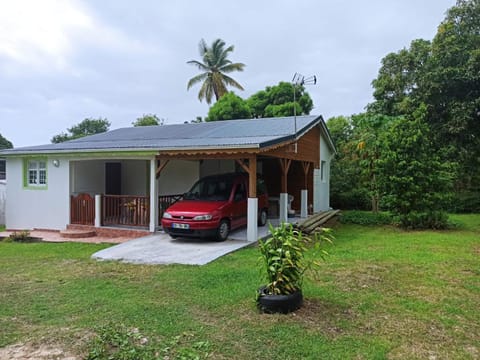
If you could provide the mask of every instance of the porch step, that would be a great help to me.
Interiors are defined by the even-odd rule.
[[[68,229],[67,229],[60,231],[60,233],[61,237],[66,238],[85,238],[94,237],[97,235],[95,230],[85,229],[87,230]]]

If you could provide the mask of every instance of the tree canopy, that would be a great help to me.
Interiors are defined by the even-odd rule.
[[[302,85],[294,85],[288,82],[281,82],[277,85],[273,86],[267,86],[266,88],[252,95],[247,101],[253,116],[257,118],[272,117],[293,116],[295,106],[297,115],[308,115],[313,107],[313,101]],[[295,103],[294,101],[294,90],[295,92]]]
[[[236,71],[243,71],[245,66],[243,63],[233,63],[228,58],[229,54],[234,50],[233,44],[225,49],[225,42],[221,39],[214,40],[211,46],[207,45],[203,38],[199,45],[199,53],[203,61],[191,60],[186,63],[197,67],[202,73],[193,77],[188,81],[187,90],[198,83],[202,83],[198,96],[201,102],[204,98],[208,104],[211,104],[213,95],[217,101],[228,92],[227,87],[231,86],[240,90],[244,90],[242,86],[235,80],[226,74]]]
[[[79,124],[75,125],[60,134],[54,136],[51,140],[52,143],[59,143],[79,138],[86,136],[104,132],[108,131],[110,126],[110,122],[106,119],[99,118],[99,119],[90,118],[86,118],[81,122]]]
[[[0,149],[8,149],[13,148],[13,144],[8,140],[0,134]]]
[[[273,86],[268,86],[263,90],[261,90],[244,100],[240,97],[232,93],[226,95],[210,108],[206,121],[254,118],[279,117],[292,116],[295,114],[294,107],[296,110],[296,115],[308,115],[313,107],[313,102],[310,96],[302,85],[295,85],[285,82],[281,82],[277,85]],[[294,89],[295,91],[295,103],[294,100]]]
[[[228,120],[237,119],[246,119],[252,117],[250,109],[247,104],[243,99],[232,92],[229,92],[217,101],[209,110],[207,118],[204,120],[209,121]]]
[[[157,115],[155,114],[144,114],[143,116],[136,119],[136,121],[132,122],[133,127],[146,126],[162,125],[163,123],[163,119],[159,119]]]

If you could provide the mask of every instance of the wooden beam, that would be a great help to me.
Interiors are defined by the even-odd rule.
[[[235,159],[238,164],[248,173],[250,174],[250,171],[249,164],[246,163],[244,159]]]
[[[307,189],[308,187],[308,175],[311,164],[311,162],[304,161],[302,162],[302,166],[304,173],[304,189]]]
[[[167,159],[158,159],[157,161],[156,178],[158,179],[162,171],[168,163],[170,161]]]
[[[255,155],[254,155],[252,156],[251,156],[247,159],[236,159],[236,162],[248,173],[249,177],[249,197],[252,198],[256,198],[257,194],[256,194],[257,172],[257,159]],[[248,163],[247,165],[247,161],[248,159]]]
[[[158,155],[157,154],[157,159],[176,159],[191,160],[214,159],[231,159],[233,160],[241,158],[247,158],[254,154],[258,153],[258,149],[219,149],[217,150],[197,150],[199,151],[191,150],[170,150],[160,151]]]
[[[281,180],[281,192],[283,193],[287,193],[288,184],[287,181],[287,177],[288,173],[291,163],[292,159],[279,158],[280,166],[282,171]]]

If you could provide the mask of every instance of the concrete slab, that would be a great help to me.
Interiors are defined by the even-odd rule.
[[[203,239],[199,239],[181,238],[173,239],[167,234],[160,232],[145,237],[134,239],[118,245],[99,251],[92,255],[92,258],[99,260],[114,260],[131,263],[144,264],[173,264],[204,265],[222,256],[242,248],[256,244],[251,242],[247,242],[247,229],[245,228],[231,233],[228,240],[224,242],[216,242]],[[258,227],[258,238],[264,238],[269,235],[269,226]],[[278,225],[278,219],[268,219],[274,226]],[[297,218],[289,218],[290,223],[300,220]]]
[[[274,227],[278,226],[280,222],[279,219],[268,219],[267,224],[262,227],[258,226],[258,234],[257,234],[259,239],[264,239],[270,235],[269,228],[269,223],[271,223]],[[246,241],[247,237],[247,229],[243,228],[238,230],[234,231],[229,235],[229,239],[236,240]],[[288,222],[293,224],[304,220],[306,220],[298,217],[291,217],[293,218],[288,218]]]
[[[92,255],[92,258],[100,260],[116,260],[129,263],[148,264],[173,264],[204,265],[222,256],[253,244],[246,241],[232,240],[228,240],[224,242],[215,242],[198,239],[179,238],[175,239],[170,238],[167,234],[161,233],[160,233],[136,239],[99,251]]]

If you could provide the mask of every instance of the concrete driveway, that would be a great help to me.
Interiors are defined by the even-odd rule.
[[[251,242],[246,241],[247,235],[247,228],[232,231],[228,240],[223,242],[217,242],[209,240],[182,238],[173,239],[168,235],[162,232],[128,241],[118,245],[99,251],[92,255],[92,258],[100,260],[116,260],[130,263],[145,264],[173,264],[204,265],[222,256],[242,248],[256,244]],[[269,234],[269,226],[258,227],[258,238],[266,238]],[[276,227],[278,224],[278,219],[269,219],[269,222]],[[297,222],[299,218],[289,218],[289,222]]]
[[[239,240],[229,240],[222,242],[215,242],[206,240],[181,238],[173,239],[165,233],[157,233],[156,234],[136,239],[104,249],[93,254],[92,258],[100,260],[116,260],[124,262],[142,264],[175,264],[204,265],[222,256],[253,244],[250,242]]]

